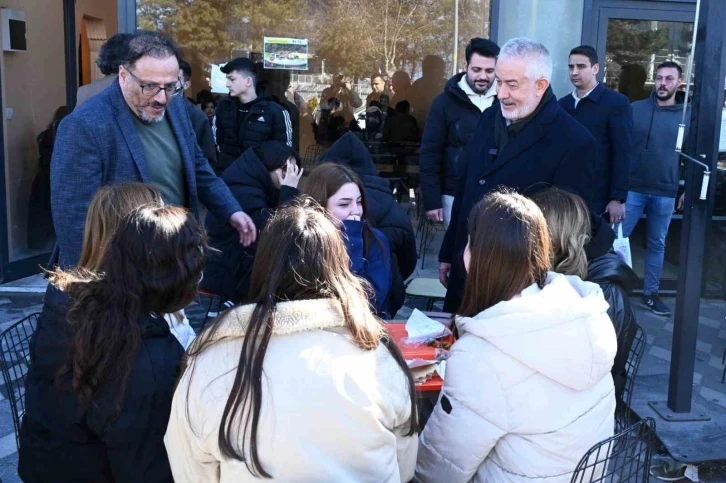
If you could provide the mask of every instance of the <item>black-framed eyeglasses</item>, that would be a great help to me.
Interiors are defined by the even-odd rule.
[[[129,74],[138,84],[141,88],[142,94],[149,97],[155,97],[163,90],[167,96],[175,96],[179,94],[183,91],[183,85],[180,79],[178,79],[175,85],[159,86],[155,84],[145,84],[128,69],[126,70]]]

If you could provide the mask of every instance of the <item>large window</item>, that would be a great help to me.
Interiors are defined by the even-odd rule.
[[[606,23],[605,62],[603,80],[610,87],[624,94],[633,102],[648,98],[653,90],[656,70],[660,63],[667,60],[677,62],[684,70],[684,78],[690,52],[694,23],[682,21],[650,20],[623,18],[607,18]],[[675,212],[670,225],[666,241],[666,251],[661,278],[661,291],[674,290],[679,271],[679,254],[682,212]],[[633,268],[642,278],[645,271],[646,247],[646,222],[644,218],[636,227],[631,237],[631,247],[633,255]]]
[[[610,19],[608,22],[604,81],[610,87],[628,96],[632,102],[647,98],[653,89],[656,66],[665,61],[675,61],[685,69],[690,51],[693,32],[693,23],[646,20],[622,19]]]
[[[334,76],[342,74],[352,90],[365,101],[372,92],[371,75],[380,74],[392,104],[407,97],[410,85],[424,75],[429,81],[422,98],[411,102],[412,113],[420,122],[424,120],[432,98],[442,91],[445,80],[465,66],[464,47],[471,38],[489,36],[490,0],[137,0],[137,23],[139,28],[162,31],[173,37],[180,45],[193,68],[192,95],[203,89],[211,89],[215,67],[239,56],[248,56],[257,62],[265,62],[265,70],[285,69],[292,75],[287,97],[294,91],[306,104],[307,109],[312,116],[325,89],[333,84]],[[271,39],[296,39],[297,46],[276,44]],[[365,107],[364,103],[348,116],[358,116]],[[459,36],[454,43],[455,30]]]

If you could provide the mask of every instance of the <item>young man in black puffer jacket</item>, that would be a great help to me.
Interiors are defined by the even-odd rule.
[[[626,363],[637,329],[637,321],[628,294],[640,283],[637,275],[612,249],[615,238],[614,230],[599,216],[592,213],[591,219],[592,225],[592,232],[590,242],[584,247],[588,263],[587,281],[598,284],[601,288],[606,301],[609,305],[608,314],[616,329],[618,348],[612,370],[616,393],[618,400],[622,396],[626,380]]]
[[[293,146],[293,125],[289,112],[275,102],[267,91],[263,92],[258,96],[256,92],[257,77],[254,64],[249,58],[236,58],[221,68],[222,72],[226,74],[229,96],[222,100],[216,109],[216,140],[219,150],[216,172],[220,174],[249,148],[261,145],[264,141],[275,140],[280,141],[291,147]]]
[[[415,234],[409,218],[404,209],[394,200],[389,181],[379,176],[369,152],[364,144],[352,133],[348,132],[332,145],[320,158],[320,163],[329,162],[347,165],[360,177],[366,191],[367,203],[367,218],[373,227],[381,231],[389,241],[391,253],[391,269],[393,278],[388,298],[388,313],[393,317],[403,305],[405,294],[404,282],[416,269],[417,255]]]

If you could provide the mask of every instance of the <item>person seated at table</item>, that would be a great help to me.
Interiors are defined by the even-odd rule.
[[[552,251],[550,237],[544,216],[535,203],[519,194],[494,191],[473,207],[469,220],[469,240],[462,258],[468,274],[463,299],[456,322],[460,337],[449,352],[443,388],[438,402],[420,437],[416,476],[420,482],[567,483],[580,459],[591,446],[613,435],[615,400],[611,369],[617,346],[615,333],[607,314],[607,305],[598,286],[575,277],[550,272]]]
[[[66,271],[58,269],[50,273],[50,282],[70,296],[72,301],[67,316],[42,324],[47,331],[34,339],[25,397],[26,409],[21,428],[18,473],[24,482],[174,482],[163,442],[184,350],[161,315],[181,310],[195,298],[207,248],[204,234],[194,215],[182,207],[147,205],[134,210],[122,220],[103,253],[98,270],[93,271],[81,268]],[[43,317],[55,317],[44,310]]]
[[[304,170],[298,167],[299,155],[282,141],[268,141],[257,147],[249,148],[221,174],[222,180],[228,185],[232,194],[242,208],[252,219],[257,227],[261,229],[279,206],[296,197],[298,193],[297,187]],[[249,288],[249,274],[255,255],[257,244],[245,247],[239,243],[239,233],[226,221],[209,212],[205,221],[210,245],[219,252],[210,254],[201,287],[205,291],[219,296],[226,301],[240,303],[246,299]]]
[[[384,234],[371,226],[367,218],[365,190],[361,181],[351,169],[345,166],[331,163],[324,163],[314,169],[306,181],[304,193],[326,208],[333,217],[340,221],[353,273],[369,282],[373,290],[370,303],[381,317],[390,318],[387,308],[387,299],[392,282],[391,254],[388,240]]]
[[[266,477],[285,482],[341,481],[407,482],[412,480],[417,448],[416,396],[414,384],[404,359],[369,308],[362,281],[351,273],[346,249],[333,218],[308,197],[279,210],[262,231],[251,277],[250,304],[233,308],[208,325],[190,348],[187,364],[175,394],[165,442],[176,483],[253,482]]]
[[[544,213],[552,237],[554,271],[567,275],[575,275],[599,285],[609,306],[607,313],[614,326],[618,341],[618,348],[611,372],[614,380],[616,397],[620,399],[624,391],[627,375],[626,363],[637,329],[637,319],[627,294],[638,285],[638,275],[612,250],[615,234],[608,224],[598,215],[590,212],[584,200],[576,194],[557,188],[550,188],[534,195],[533,199]]]
[[[363,143],[358,140],[354,134],[348,132],[320,157],[320,163],[330,162],[350,167],[362,181],[367,202],[366,211],[366,218],[370,224],[383,233],[389,241],[391,253],[391,262],[392,280],[387,307],[389,315],[394,316],[403,305],[405,294],[404,280],[413,274],[417,261],[417,250],[415,233],[407,213],[394,198],[389,181],[379,176],[370,154]]]

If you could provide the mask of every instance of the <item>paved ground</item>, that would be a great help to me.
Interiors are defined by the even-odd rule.
[[[697,392],[714,403],[726,413],[726,385],[721,382],[722,365],[721,358],[726,347],[726,302],[719,300],[704,300],[701,304],[701,317],[699,321],[699,336],[695,380]],[[673,325],[672,318],[658,317],[640,307],[639,298],[633,299],[639,323],[648,335],[646,353],[640,371],[641,376],[668,373]],[[0,285],[0,331],[27,315],[40,311],[42,298],[38,292],[41,283],[36,279],[17,284],[29,293],[19,295],[3,293],[9,289]],[[0,478],[3,483],[19,482],[16,472],[17,454],[13,425],[8,404],[6,400],[7,390],[4,385],[0,387]],[[425,265],[422,269],[420,259],[415,276],[436,277],[436,254],[442,238],[442,232],[436,232],[426,255]],[[712,465],[700,469],[701,481],[709,483],[726,483],[726,468],[722,465]],[[186,311],[194,327],[200,327],[207,301],[201,300],[202,304],[194,304]],[[420,308],[420,302],[408,303],[395,318],[405,319],[414,305]],[[675,304],[675,299],[663,299],[672,308]]]

